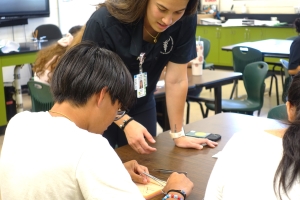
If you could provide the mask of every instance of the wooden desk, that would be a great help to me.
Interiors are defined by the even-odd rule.
[[[290,51],[290,47],[293,41],[292,40],[274,39],[266,39],[268,40],[263,40],[252,42],[248,42],[240,43],[228,46],[226,46],[222,47],[222,50],[228,51],[232,51],[232,48],[238,46],[242,46],[254,48],[260,51],[261,51],[264,56],[268,56],[282,58],[289,58]]]
[[[189,177],[194,184],[194,188],[188,200],[202,200],[204,196],[208,180],[216,160],[217,159],[211,157],[223,149],[225,145],[235,132],[252,129],[255,124],[255,128],[268,129],[273,129],[286,127],[282,123],[276,120],[239,114],[233,113],[221,113],[184,126],[185,132],[192,130],[197,130],[207,132],[216,133],[222,135],[222,139],[219,141],[219,145],[214,149],[206,147],[202,150],[188,149],[179,148],[175,146],[167,131],[156,137],[156,144],[150,146],[157,147],[157,152],[147,155],[141,155],[137,153],[128,145],[116,149],[117,153],[123,162],[131,160],[137,160],[140,164],[148,167],[150,174],[162,179],[166,180],[169,175],[161,174],[158,172],[151,171],[151,169],[163,168],[164,169],[169,169],[177,171],[186,171]],[[163,194],[153,199],[162,200]]]
[[[12,52],[5,54],[3,54],[0,50],[0,127],[3,126],[7,125],[6,110],[4,92],[3,78],[2,67],[5,67],[15,65],[22,65],[28,63],[33,63],[36,59],[36,54],[39,49],[38,43],[30,42],[26,43],[20,43],[20,45],[19,52]],[[53,41],[51,41],[47,42],[41,43],[41,48],[42,48],[49,45],[53,43]]]
[[[206,87],[204,88],[209,89],[213,88],[214,90],[215,104],[215,113],[221,113],[222,109],[221,107],[222,95],[222,86],[228,84],[235,82],[233,81],[238,81],[241,77],[242,79],[242,74],[240,73],[228,71],[221,71],[203,70],[203,75],[199,76],[194,76],[193,77],[191,68],[188,68],[188,80],[189,90],[191,90],[195,87]],[[165,89],[164,87],[159,89],[154,93],[155,95],[156,100],[163,101],[165,101]],[[165,131],[170,129],[167,112],[167,111],[165,107],[165,111],[163,114],[165,126],[161,128]]]

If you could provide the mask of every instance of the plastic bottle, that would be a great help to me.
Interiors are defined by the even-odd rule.
[[[203,54],[204,52],[204,48],[203,41],[200,41],[200,36],[196,37],[196,46],[197,54],[197,58],[196,58],[191,61],[192,65],[192,75],[202,75],[203,64],[204,60]]]

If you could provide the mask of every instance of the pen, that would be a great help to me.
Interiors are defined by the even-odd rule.
[[[155,181],[160,185],[164,187],[166,185],[166,181],[161,180],[147,173],[143,172],[142,171],[143,174]]]
[[[187,177],[187,172],[181,171],[176,171],[165,169],[153,169],[153,171],[155,171],[166,174],[170,174],[174,172],[176,172],[180,174],[185,174]]]

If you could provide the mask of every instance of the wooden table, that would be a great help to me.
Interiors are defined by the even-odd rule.
[[[214,89],[215,105],[215,113],[221,113],[222,109],[221,107],[222,95],[222,86],[224,85],[234,83],[232,82],[237,81],[242,77],[242,73],[227,71],[219,71],[207,70],[203,70],[203,75],[199,76],[194,76],[193,77],[191,68],[188,68],[188,82],[189,90],[191,90],[195,87],[206,87],[204,88],[209,89],[213,88]],[[163,87],[159,89],[154,93],[157,101],[165,101],[165,88]],[[165,126],[161,128],[165,131],[170,129],[167,112],[167,109],[165,108],[165,112],[163,113]]]
[[[151,171],[151,169],[163,168],[164,169],[169,169],[177,171],[184,171],[188,172],[188,176],[194,184],[194,188],[188,199],[193,200],[202,200],[204,196],[207,183],[216,160],[216,158],[212,158],[213,155],[222,150],[225,145],[235,132],[252,129],[255,124],[255,128],[268,129],[273,129],[286,127],[282,123],[276,120],[233,113],[221,113],[184,126],[185,132],[192,130],[195,130],[220,134],[223,138],[219,141],[219,145],[214,149],[206,147],[202,150],[188,149],[184,149],[176,147],[169,135],[167,131],[156,137],[156,144],[152,145],[157,148],[157,152],[147,155],[141,155],[137,153],[128,145],[116,149],[117,153],[123,162],[131,160],[137,160],[140,164],[148,167],[150,174],[162,179],[166,180],[169,175],[161,174],[158,172]],[[163,194],[153,199],[162,200]]]

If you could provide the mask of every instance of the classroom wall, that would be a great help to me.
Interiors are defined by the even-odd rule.
[[[247,8],[247,12],[253,14],[261,13],[270,14],[294,14],[295,12],[295,6],[300,6],[300,1],[298,0],[220,0],[219,4],[220,8],[220,11],[224,12],[225,11],[229,11],[232,5],[234,5],[234,6],[233,10],[237,13],[241,13],[242,11],[242,6],[245,4]],[[203,0],[206,1],[208,0]]]

